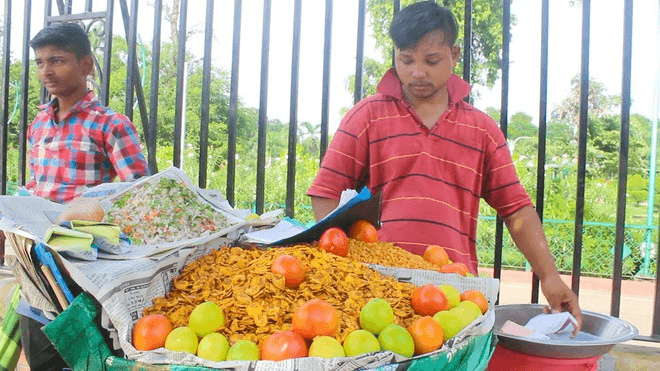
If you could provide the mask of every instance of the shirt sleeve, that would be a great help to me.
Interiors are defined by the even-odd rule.
[[[325,154],[317,175],[311,186],[307,191],[307,195],[333,199],[339,199],[343,190],[348,189],[355,189],[359,184],[363,183],[368,175],[369,149],[368,129],[369,117],[369,104],[363,101],[354,107],[346,114],[333,138],[331,143]]]
[[[508,148],[505,137],[499,128],[490,118],[486,117],[488,135],[492,137],[493,141],[487,146],[486,161],[484,168],[484,179],[482,185],[482,196],[487,203],[496,210],[499,216],[503,218],[507,217],[526,206],[533,206],[530,198],[519,179]]]
[[[27,190],[28,189],[32,189],[36,186],[35,175],[32,163],[33,160],[32,151],[34,147],[33,127],[35,122],[39,119],[38,115],[33,122],[29,125],[26,133],[27,143],[27,149],[29,156],[28,162],[29,164],[29,178],[25,186]]]
[[[126,116],[120,114],[116,114],[111,117],[110,129],[105,136],[105,146],[109,159],[113,166],[117,174],[122,181],[132,181],[149,174],[148,166],[142,151],[138,134],[134,125]]]

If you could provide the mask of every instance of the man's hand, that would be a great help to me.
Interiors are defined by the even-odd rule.
[[[318,221],[327,215],[335,209],[339,204],[339,200],[331,199],[324,198],[315,196],[310,196],[314,214],[316,221]]]
[[[554,275],[551,275],[540,281],[542,291],[550,306],[545,308],[546,313],[558,313],[564,311],[568,311],[576,318],[578,325],[573,332],[573,336],[576,336],[580,329],[583,319],[581,311],[579,306],[578,299],[574,292],[562,281],[558,274]]]

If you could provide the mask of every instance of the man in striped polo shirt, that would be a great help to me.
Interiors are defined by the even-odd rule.
[[[518,179],[503,133],[491,118],[464,101],[470,90],[468,83],[452,73],[460,54],[460,47],[456,46],[457,24],[451,11],[432,2],[419,2],[401,10],[394,18],[390,31],[395,47],[395,67],[387,72],[378,85],[378,93],[359,102],[344,117],[323,160],[318,174],[307,193],[311,197],[316,219],[320,219],[336,207],[342,191],[367,186],[372,193],[383,192],[380,240],[391,242],[411,252],[422,255],[430,244],[443,246],[452,261],[465,263],[473,274],[477,274],[476,233],[480,198],[488,202],[504,220],[516,244],[529,261],[541,281],[542,290],[553,310],[569,310],[581,322],[581,314],[576,296],[561,279],[557,271],[538,217],[528,195]]]

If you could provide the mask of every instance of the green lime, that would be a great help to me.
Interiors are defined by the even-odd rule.
[[[219,333],[213,332],[201,338],[197,350],[197,355],[202,358],[214,361],[225,361],[229,348],[229,344],[227,338]]]
[[[378,340],[382,350],[389,350],[402,356],[409,358],[413,356],[414,352],[414,340],[408,331],[400,325],[394,324],[390,324],[379,333]]]
[[[467,318],[458,317],[460,313],[449,311],[440,311],[434,315],[433,318],[440,323],[444,331],[444,336],[445,340],[449,339],[453,337],[463,329],[469,322],[466,323]]]
[[[334,338],[329,336],[317,336],[312,343],[309,349],[308,356],[311,357],[318,357],[327,358],[344,357],[345,355],[344,349],[340,343]]]
[[[259,360],[260,356],[260,351],[258,347],[254,342],[247,340],[238,340],[235,344],[231,346],[227,354],[226,361],[238,360]]]
[[[471,301],[466,300],[459,303],[456,308],[461,308],[466,310],[470,312],[472,316],[472,320],[470,322],[474,321],[477,318],[482,315],[482,314],[481,310],[477,304]]]
[[[386,327],[394,322],[394,314],[390,305],[386,300],[379,298],[373,298],[363,307],[360,313],[360,324],[361,328],[374,334],[378,334]]]
[[[361,329],[359,330],[355,330],[349,334],[345,340],[343,345],[346,356],[353,356],[367,353],[376,352],[381,350],[379,342],[375,336],[371,332]]]
[[[460,293],[454,286],[447,284],[443,284],[439,286],[440,290],[444,293],[447,299],[448,303],[448,308],[446,309],[450,309],[456,306],[460,303]]]
[[[197,336],[194,331],[189,327],[185,326],[183,327],[179,327],[171,331],[168,335],[165,342],[165,348],[172,351],[186,352],[190,353],[195,354],[198,346],[198,340]]]
[[[203,337],[221,327],[224,326],[224,315],[222,310],[218,305],[213,302],[205,302],[196,306],[190,314],[188,326],[194,330],[199,337]]]

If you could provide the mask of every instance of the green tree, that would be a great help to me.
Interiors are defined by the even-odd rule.
[[[571,90],[567,97],[562,100],[552,112],[551,116],[554,121],[561,122],[573,128],[574,135],[574,139],[577,140],[579,125],[580,110],[581,90],[581,82],[578,74],[571,79]],[[600,82],[594,79],[589,79],[588,106],[588,114],[590,118],[598,118],[607,115],[615,114],[620,104],[620,97],[613,95],[608,95],[605,86]],[[590,127],[590,131],[594,130]]]
[[[532,122],[532,116],[522,112],[518,112],[511,116],[508,125],[508,130],[507,134],[509,139],[515,139],[521,137],[538,137],[538,129]]]
[[[10,58],[9,75],[9,88],[7,112],[8,121],[7,126],[7,181],[18,184],[19,178],[19,165],[18,161],[19,145],[19,135],[22,116],[25,114],[28,127],[39,111],[41,86],[37,72],[36,67],[32,62],[29,67],[28,84],[27,88],[22,86],[22,69],[23,65],[21,61]],[[25,89],[28,94],[28,102],[24,113],[23,111],[21,94]],[[13,183],[8,191],[10,194],[13,190]],[[26,168],[26,175],[30,173]]]
[[[500,120],[500,110],[493,107],[487,107],[484,112],[494,120],[495,122],[499,124]]]
[[[310,153],[313,155],[318,153],[320,144],[320,131],[321,129],[320,124],[313,124],[307,121],[306,121],[299,124],[298,129],[298,142],[302,145],[306,152]]]

